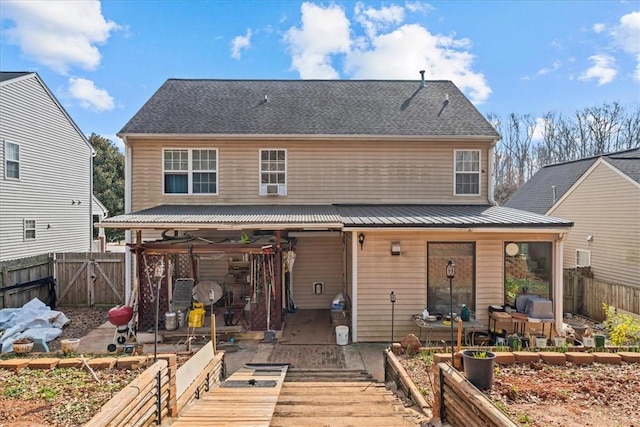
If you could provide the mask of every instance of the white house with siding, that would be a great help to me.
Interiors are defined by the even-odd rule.
[[[640,147],[572,161],[544,166],[516,193],[507,201],[506,206],[537,213],[568,218],[574,222],[574,227],[565,240],[563,268],[589,267],[595,279],[605,282],[640,287]]]
[[[81,252],[90,250],[92,243],[92,215],[96,213],[93,206],[100,206],[92,198],[92,161],[95,151],[87,139],[37,73],[25,72],[0,72],[0,261],[15,259],[46,253],[59,252]]]
[[[242,299],[249,296],[251,324],[264,330],[265,302],[262,275],[238,276],[230,259],[263,255],[264,236],[275,236],[271,241],[284,261],[292,249],[296,255],[290,282],[279,280],[286,263],[276,264],[276,290],[272,295],[272,319],[279,319],[291,293],[299,310],[331,307],[333,297],[341,291],[351,302],[351,336],[354,341],[388,341],[392,331],[390,293],[395,293],[395,336],[419,332],[412,316],[427,307],[431,312],[448,313],[452,298],[455,313],[465,303],[486,331],[490,305],[513,304],[516,293],[533,292],[552,299],[556,326],[562,320],[562,243],[572,225],[571,221],[497,206],[493,199],[493,149],[500,135],[451,81],[179,80],[169,79],[118,133],[125,143],[125,214],[103,220],[100,226],[127,230],[129,246],[136,249],[130,259],[129,291],[138,283],[141,294],[151,289],[154,263],[163,260],[167,268],[160,310],[166,310],[175,278],[185,277],[222,283]],[[140,319],[152,318],[155,309],[143,295],[139,309]],[[457,265],[451,291],[444,271],[449,258]]]

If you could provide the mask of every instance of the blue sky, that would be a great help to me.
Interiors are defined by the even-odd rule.
[[[549,110],[569,115],[581,109],[615,101],[630,109],[640,105],[640,1],[541,1],[451,1],[363,2],[233,1],[64,1],[4,0],[0,4],[0,70],[5,71],[37,71],[85,134],[97,133],[123,146],[116,134],[167,78],[277,79],[420,79],[419,70],[426,69],[426,78],[452,80],[471,99],[483,114],[494,113],[503,118],[512,113],[540,117]]]

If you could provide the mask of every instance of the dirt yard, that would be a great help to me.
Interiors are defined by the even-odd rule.
[[[569,363],[562,367],[547,365],[541,362],[526,365],[498,366],[495,371],[493,388],[485,394],[517,424],[527,427],[580,427],[585,426],[640,427],[640,366],[633,364],[610,365],[596,364],[584,366],[574,366]],[[417,386],[427,397],[428,402],[432,400],[433,379],[428,375],[431,371],[431,358],[424,356],[400,356],[401,363]]]

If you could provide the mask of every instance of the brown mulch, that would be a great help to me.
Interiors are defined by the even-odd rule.
[[[618,365],[597,364],[578,366],[568,363],[563,366],[552,366],[539,362],[527,365],[495,366],[493,388],[485,393],[491,400],[517,424],[529,427],[619,426],[640,427],[640,365],[623,363]],[[417,387],[425,396],[427,402],[433,402],[433,390],[432,361],[429,356],[420,354],[411,356],[398,356],[399,360]]]
[[[54,352],[61,350],[61,340],[66,339],[83,337],[93,330],[107,321],[107,312],[112,307],[93,307],[89,308],[83,307],[57,307],[56,310],[62,312],[70,321],[62,329],[62,334],[57,338],[48,343],[49,351]]]

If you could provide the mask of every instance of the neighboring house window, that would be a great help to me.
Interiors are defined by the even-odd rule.
[[[25,219],[24,222],[24,239],[27,240],[35,240],[36,238],[36,222],[35,220]]]
[[[455,264],[455,276],[452,281],[453,312],[460,316],[463,303],[474,313],[475,311],[475,244],[468,242],[429,242],[427,247],[428,255],[427,307],[430,313],[448,314],[451,310],[449,280],[446,275],[446,267],[449,260],[453,260]]]
[[[260,149],[260,195],[286,195],[286,150],[268,149]]]
[[[20,146],[17,144],[6,142],[5,145],[5,174],[6,178],[20,179]]]
[[[535,294],[541,297],[551,299],[552,244],[548,242],[506,242],[504,248],[505,304],[515,306],[516,296],[521,293]]]
[[[576,252],[576,267],[588,267],[591,265],[590,258],[590,251],[578,249]]]
[[[480,195],[480,150],[455,150],[455,181],[454,185],[455,189],[455,195]]]
[[[181,149],[165,149],[163,161],[164,191],[165,194],[217,194],[217,150]]]

